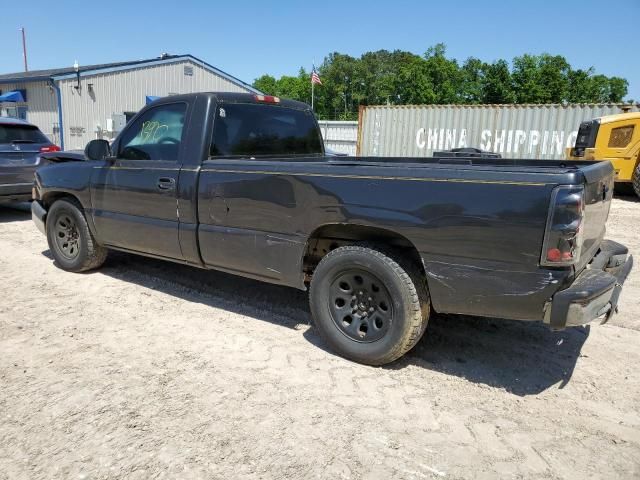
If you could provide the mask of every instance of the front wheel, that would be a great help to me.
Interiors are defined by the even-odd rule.
[[[378,249],[359,246],[345,246],[333,250],[322,259],[312,276],[310,292],[310,304],[315,326],[319,333],[332,349],[342,356],[361,363],[372,365],[382,365],[398,359],[416,344],[424,332],[428,321],[430,305],[425,281],[413,266],[402,267],[395,259]]]
[[[639,198],[640,196],[640,161],[639,161],[635,168],[632,179],[633,188],[635,193]]]
[[[97,268],[103,264],[107,255],[107,249],[97,244],[89,229],[84,213],[79,205],[71,199],[61,199],[54,203],[47,214],[46,229],[49,247],[56,262],[62,269],[73,272],[79,272]]]

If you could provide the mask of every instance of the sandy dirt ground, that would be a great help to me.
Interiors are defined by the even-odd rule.
[[[86,274],[68,274],[54,266],[44,237],[35,229],[26,210],[0,209],[0,479],[209,478],[273,478],[390,479],[471,478],[602,479],[640,478],[640,268],[636,268],[626,285],[619,314],[611,323],[553,333],[540,324],[434,315],[424,338],[406,357],[386,368],[363,367],[330,354],[310,326],[306,293],[125,254],[112,254],[102,270]],[[625,242],[640,259],[640,203],[631,197],[614,200],[608,237]]]

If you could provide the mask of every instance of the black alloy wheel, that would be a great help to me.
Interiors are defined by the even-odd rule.
[[[66,197],[55,201],[48,210],[46,221],[46,230],[49,247],[58,266],[67,271],[78,272],[94,269],[102,265],[107,258],[107,249],[97,243],[90,230],[83,210],[79,202],[75,199]]]
[[[55,231],[54,236],[55,241],[60,253],[66,258],[71,261],[77,258],[79,254],[79,234],[77,226],[75,222],[70,215],[67,214],[58,216],[54,227]]]
[[[354,269],[338,275],[331,284],[330,289],[331,293],[328,299],[333,321],[343,334],[356,341],[363,342],[374,342],[384,337],[393,321],[393,303],[389,291],[377,277],[363,270]]]
[[[402,252],[388,250],[383,246],[348,245],[336,248],[323,257],[313,273],[310,288],[310,306],[315,328],[331,349],[346,358],[369,365],[382,365],[396,360],[413,347],[423,335],[429,318],[430,304],[424,275],[415,264],[414,257],[404,256]]]

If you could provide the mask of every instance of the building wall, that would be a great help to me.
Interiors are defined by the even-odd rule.
[[[322,134],[325,146],[339,153],[345,153],[351,156],[356,155],[356,148],[358,129],[358,122],[354,121],[339,121],[319,120],[319,124]]]
[[[141,68],[105,73],[81,77],[81,90],[74,89],[78,81],[74,78],[60,80],[62,103],[65,149],[83,149],[88,141],[97,138],[111,138],[117,133],[107,131],[107,120],[115,114],[121,114],[125,112],[136,112],[145,106],[145,99],[147,95],[159,96],[206,91],[249,92],[246,88],[237,85],[189,60],[185,60],[180,62]],[[184,65],[193,66],[193,76],[188,76],[184,74]],[[92,93],[87,87],[92,83]]]
[[[36,125],[55,143],[59,144],[58,124],[57,101],[56,93],[54,89],[50,88],[46,81],[40,82],[33,82],[9,84],[4,84],[0,85],[3,93],[16,90],[27,90],[27,121]]]

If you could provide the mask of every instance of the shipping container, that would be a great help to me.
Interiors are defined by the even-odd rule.
[[[606,115],[622,113],[624,108],[638,111],[637,106],[618,104],[574,104],[570,105],[548,104],[544,105],[434,105],[412,106],[370,106],[360,108],[357,153],[362,156],[430,157],[436,151],[465,147],[473,147],[498,153],[505,157],[516,158],[562,159],[566,148],[574,145],[579,125],[582,121]]]

